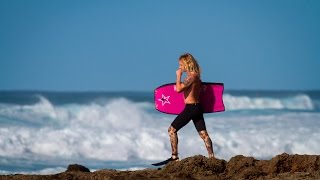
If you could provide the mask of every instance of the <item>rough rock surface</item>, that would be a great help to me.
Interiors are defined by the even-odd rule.
[[[87,167],[80,165],[76,164],[72,164],[70,165],[69,165],[66,171],[67,172],[90,172],[90,171]]]
[[[0,176],[0,179],[33,180],[47,179],[51,180],[66,179],[70,180],[75,179],[215,179],[219,180],[230,179],[272,179],[276,180],[281,179],[285,179],[289,180],[296,179],[320,179],[320,155],[291,155],[284,153],[274,157],[270,160],[258,160],[252,157],[246,157],[239,154],[228,161],[213,158],[209,158],[199,155],[187,158],[177,162],[172,162],[161,168],[157,169],[148,169],[132,171],[120,171],[109,169],[104,169],[93,172],[81,165],[69,165],[68,170],[62,173],[51,175],[4,175]]]

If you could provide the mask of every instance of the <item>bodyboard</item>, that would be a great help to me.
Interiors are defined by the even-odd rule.
[[[178,93],[175,88],[176,84],[174,83],[168,83],[170,84],[165,84],[158,87],[154,90],[154,97],[155,109],[161,112],[169,114],[179,114],[183,110],[185,106],[184,99],[184,92]],[[203,109],[203,113],[211,113],[225,111],[225,107],[223,102],[223,98],[224,84],[220,83],[202,82],[201,88],[200,99],[200,103]]]

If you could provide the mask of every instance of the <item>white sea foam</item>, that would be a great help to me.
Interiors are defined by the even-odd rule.
[[[61,167],[58,167],[54,168],[47,168],[35,171],[8,171],[0,170],[0,174],[29,174],[46,175],[55,174],[66,171],[66,168]]]
[[[43,124],[41,127],[11,126],[0,128],[0,156],[12,157],[23,156],[27,153],[45,157],[70,158],[82,158],[106,160],[124,160],[141,158],[146,159],[156,159],[160,151],[163,152],[164,144],[163,136],[159,136],[160,133],[165,134],[166,130],[162,131],[158,129],[150,129],[147,123],[154,123],[152,116],[131,102],[125,99],[118,99],[110,102],[104,105],[91,104],[85,105],[55,107],[47,100],[42,100],[33,106],[14,106],[1,109],[1,115],[13,118],[17,118],[26,119],[30,122]]]
[[[265,97],[258,97],[238,96],[234,96],[230,94],[225,94],[223,97],[225,106],[227,110],[231,110],[252,109],[281,109],[302,110],[312,110],[315,108],[311,99],[308,95],[302,94],[286,98],[280,98],[282,99],[277,98]]]
[[[31,126],[18,124],[3,124],[0,128],[0,157],[5,157],[9,159],[25,159],[30,162],[41,161],[60,166],[66,166],[65,162],[76,162],[81,160],[89,164],[99,162],[144,160],[149,162],[167,158],[171,153],[167,129],[175,116],[165,114],[150,112],[151,103],[138,104],[123,98],[115,99],[104,104],[89,104],[85,105],[71,104],[60,106],[55,106],[42,96],[37,104],[25,106],[13,105],[1,105],[0,116],[12,121],[18,120],[37,125]],[[255,115],[239,114],[231,114],[227,111],[223,113],[205,115],[208,131],[213,141],[216,156],[227,160],[233,156],[239,154],[261,158],[269,158],[283,152],[303,154],[319,154],[320,144],[319,134],[320,122],[320,114],[309,112],[285,112],[274,114],[259,114]],[[190,123],[179,132],[179,150],[182,158],[199,154],[207,155],[204,144],[197,134],[194,125]],[[269,103],[265,98],[262,103],[258,98],[251,101],[227,95],[226,100],[226,107],[237,109],[252,104],[253,108],[283,107]],[[296,99],[300,102],[305,102],[302,108],[311,108],[308,98],[301,96],[297,96],[289,101]],[[244,102],[240,106],[227,103],[234,102]]]

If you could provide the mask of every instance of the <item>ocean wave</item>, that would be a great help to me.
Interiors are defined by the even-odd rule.
[[[76,104],[54,105],[47,99],[39,96],[39,102],[33,105],[14,105],[2,104],[0,108],[0,156],[9,159],[24,159],[31,163],[39,161],[50,164],[54,167],[63,167],[72,162],[83,161],[89,165],[99,162],[144,160],[148,163],[167,158],[172,153],[167,133],[167,129],[175,116],[149,111],[153,104],[134,102],[124,98],[114,99],[103,104],[92,103],[83,105]],[[212,114],[206,117],[207,127],[214,143],[214,150],[217,157],[227,159],[238,154],[259,157],[271,157],[282,152],[295,153],[304,153],[319,154],[320,145],[318,130],[320,126],[320,113],[298,112],[285,112],[280,114],[275,114],[244,116],[232,115],[225,116]],[[186,127],[179,132],[179,143],[180,154],[182,158],[196,154],[207,154],[204,144],[190,122]],[[241,102],[252,104],[254,108],[274,108],[273,103],[258,103],[260,98],[254,98],[248,101],[238,97],[227,95],[226,100],[226,107],[230,109],[230,102],[237,103]],[[297,96],[289,99],[289,104],[296,100],[300,103],[304,102],[305,96]],[[278,101],[273,99],[261,99],[265,101]],[[307,102],[302,108],[308,108],[308,97]],[[232,109],[241,109],[243,105]],[[8,161],[4,164],[13,164]],[[285,108],[291,108],[288,104]],[[0,161],[1,167],[4,162]],[[283,99],[282,103],[287,100]]]
[[[158,158],[158,154],[165,153],[163,136],[159,136],[159,134],[165,134],[166,130],[161,131],[158,129],[149,130],[152,125],[153,117],[143,108],[145,104],[136,105],[135,103],[123,98],[116,99],[103,105],[94,104],[82,105],[76,105],[54,106],[42,96],[37,104],[25,106],[7,105],[0,109],[0,115],[8,119],[26,122],[34,126],[13,125],[7,125],[0,128],[0,156],[14,157],[23,156],[26,154],[36,154],[40,157],[83,158],[106,160],[151,159]]]
[[[314,106],[313,102],[309,96],[305,94],[301,94],[289,97],[283,98],[260,97],[238,96],[234,96],[230,94],[225,94],[223,97],[226,110],[237,110],[252,109],[250,110],[257,109],[278,109],[299,110],[314,110]]]
[[[66,171],[66,168],[61,167],[57,167],[55,168],[47,168],[34,171],[12,171],[0,170],[0,174],[31,174],[44,175],[48,175],[60,173]]]

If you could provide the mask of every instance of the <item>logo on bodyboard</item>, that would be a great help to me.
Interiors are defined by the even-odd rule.
[[[158,98],[158,101],[161,101],[163,107],[166,103],[170,104],[169,97],[170,99],[170,96],[166,96],[162,94],[162,96],[159,100]]]

